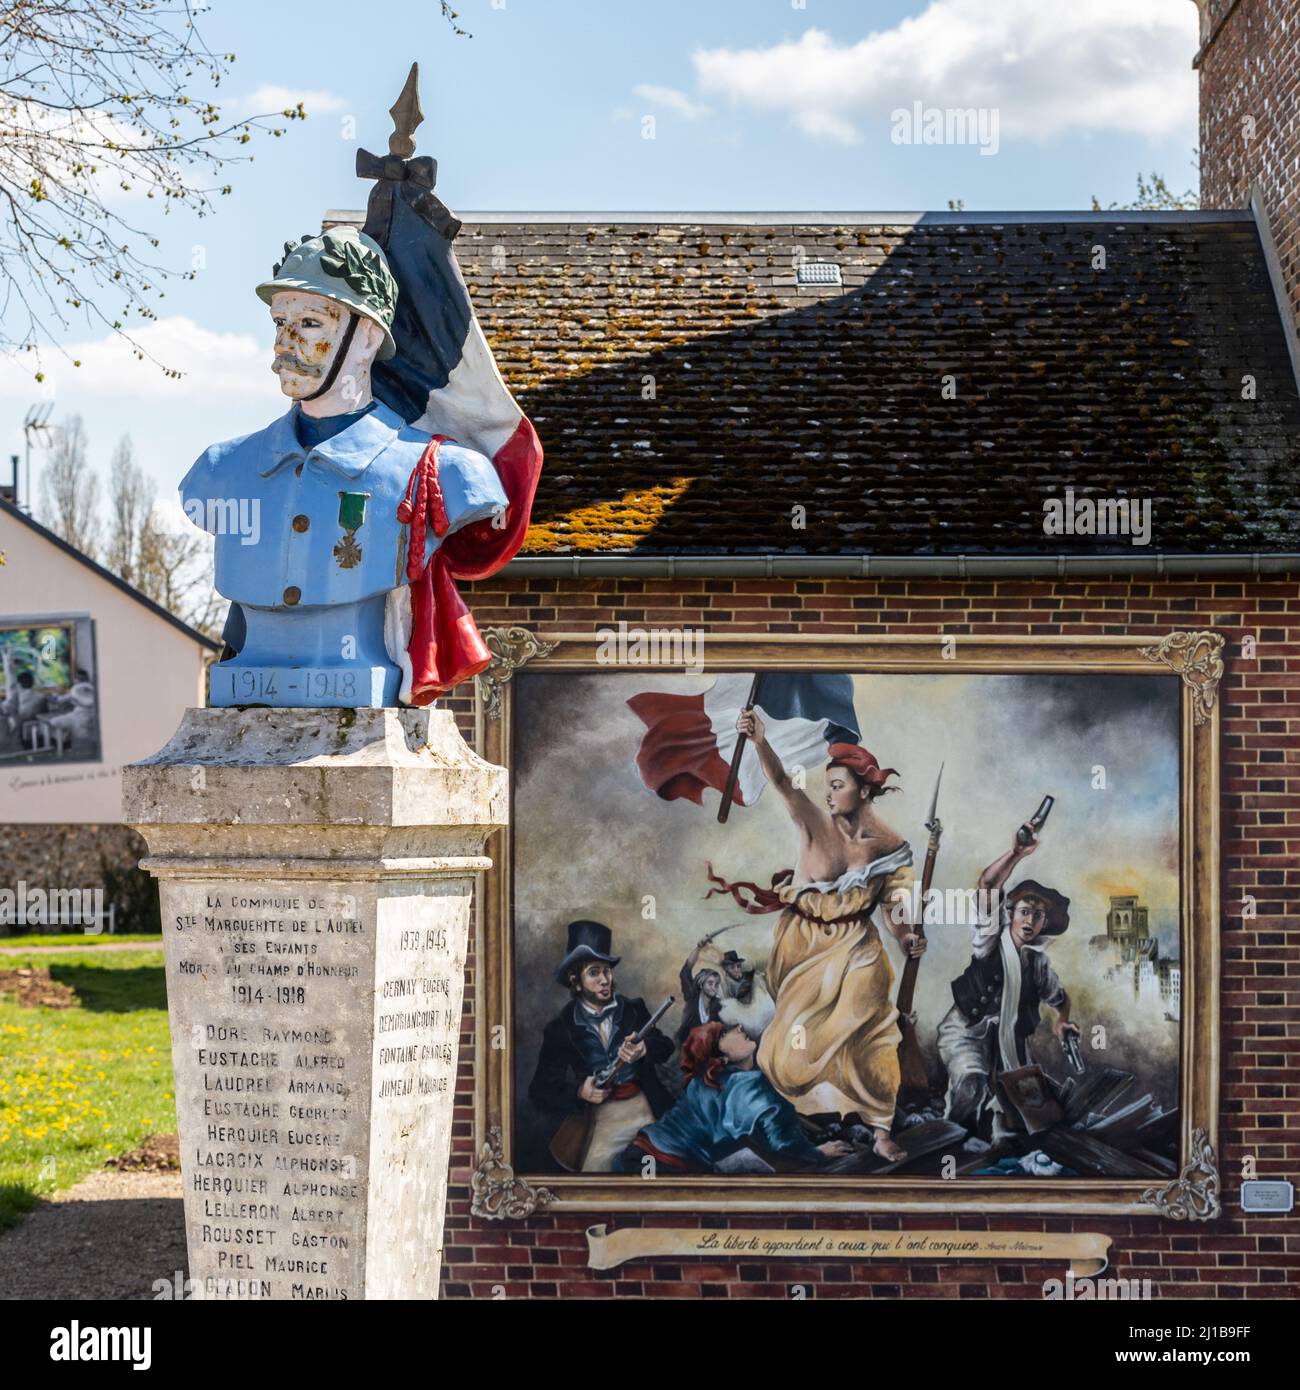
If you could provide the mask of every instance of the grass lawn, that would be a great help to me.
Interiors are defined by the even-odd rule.
[[[92,947],[110,943],[130,943],[151,944],[161,949],[163,941],[161,933],[128,933],[88,935],[84,933],[61,934],[45,933],[31,933],[12,936],[0,935],[0,947],[63,946]]]
[[[173,1133],[176,1127],[163,963],[153,951],[93,952],[0,957],[0,970],[48,969],[51,979],[70,988],[77,998],[74,1007],[20,1007],[13,995],[0,995],[0,1229],[12,1224],[43,1195],[71,1186],[110,1157],[132,1150],[149,1133]]]

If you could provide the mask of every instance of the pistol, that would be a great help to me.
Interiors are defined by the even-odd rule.
[[[1075,1073],[1081,1075],[1085,1072],[1086,1066],[1080,1047],[1078,1034],[1067,1031],[1061,1039],[1061,1045]]]
[[[1038,809],[1026,824],[1036,833],[1041,830],[1054,804],[1054,797],[1049,795],[1044,797]],[[1016,831],[1016,838],[1017,844],[1023,847],[1032,843],[1031,838],[1026,832],[1026,825]]]

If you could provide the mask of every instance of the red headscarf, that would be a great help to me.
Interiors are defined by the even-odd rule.
[[[682,1045],[681,1070],[688,1081],[697,1076],[702,1076],[705,1085],[717,1089],[721,1089],[717,1076],[728,1064],[718,1050],[718,1044],[724,1029],[722,1022],[714,1021],[692,1028]]]
[[[868,784],[874,787],[880,787],[890,775],[898,775],[896,768],[881,769],[877,760],[870,752],[860,746],[846,743],[836,743],[829,747],[829,764],[844,766],[856,774]]]

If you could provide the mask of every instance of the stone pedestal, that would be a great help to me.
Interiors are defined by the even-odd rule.
[[[443,710],[191,709],[165,749],[124,771],[124,820],[149,842],[145,867],[159,878],[190,1268],[200,1296],[287,1299],[437,1297],[471,890],[489,833],[507,819],[507,774],[474,755]]]

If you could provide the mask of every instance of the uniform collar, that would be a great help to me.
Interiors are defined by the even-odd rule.
[[[296,421],[300,406],[295,402],[288,412],[273,423],[267,431],[264,461],[257,466],[262,477],[272,476],[288,464],[297,464],[305,459],[314,468],[335,473],[350,479],[358,477],[392,442],[405,422],[383,402],[377,402],[376,407],[340,433],[306,450],[299,442],[296,431]]]

